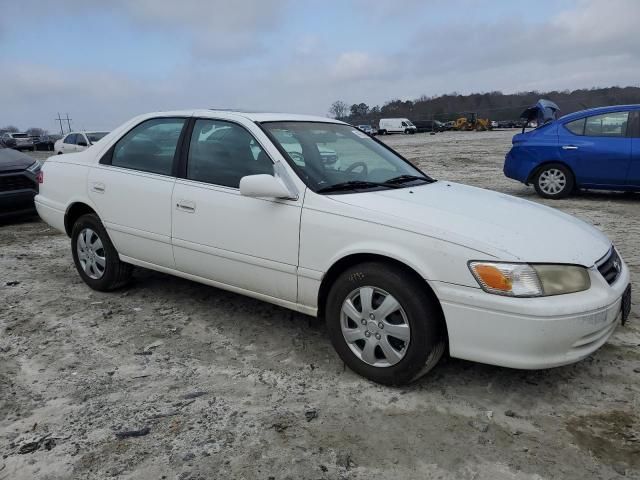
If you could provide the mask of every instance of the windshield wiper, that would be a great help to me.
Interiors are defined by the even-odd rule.
[[[315,193],[325,193],[337,191],[354,190],[356,189],[381,187],[390,188],[401,188],[397,185],[377,182],[355,180],[353,181],[348,181],[339,183],[318,189]]]
[[[427,177],[423,176],[419,176],[407,174],[403,174],[405,175],[400,175],[387,180],[383,183],[389,185],[406,183],[412,181],[421,180],[432,184],[433,180]]]

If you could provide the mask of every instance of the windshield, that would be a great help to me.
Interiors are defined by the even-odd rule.
[[[86,135],[91,143],[95,143],[97,142],[108,134],[110,132],[87,132]]]
[[[12,136],[14,138],[28,138],[28,134],[24,133],[13,133]]]
[[[316,191],[347,182],[359,182],[358,188],[397,188],[398,184],[380,185],[390,180],[394,182],[400,177],[409,185],[415,185],[417,181],[422,183],[430,179],[415,167],[367,135],[353,127],[346,125],[317,122],[267,122],[262,124],[272,138],[287,155],[292,165],[308,186]],[[362,182],[370,182],[370,185],[362,185]]]

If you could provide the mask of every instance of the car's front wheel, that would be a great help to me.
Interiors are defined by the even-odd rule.
[[[110,291],[122,286],[129,280],[132,270],[132,266],[121,261],[115,248],[110,240],[106,231],[96,214],[87,214],[78,218],[73,227],[71,240],[74,263],[83,281],[93,289],[101,291]]]
[[[349,268],[337,278],[328,296],[326,310],[327,325],[333,346],[346,365],[357,373],[373,381],[387,385],[397,385],[406,384],[422,376],[437,364],[445,349],[445,329],[441,311],[436,299],[425,290],[425,286],[414,280],[403,269],[382,263],[365,263]]]
[[[574,188],[575,182],[572,172],[565,165],[558,163],[552,163],[543,166],[536,174],[534,178],[534,187],[537,193],[543,198],[556,199],[564,198],[570,195]]]

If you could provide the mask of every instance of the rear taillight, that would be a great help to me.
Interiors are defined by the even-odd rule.
[[[43,184],[44,182],[44,173],[41,169],[36,175],[36,180],[38,184]]]

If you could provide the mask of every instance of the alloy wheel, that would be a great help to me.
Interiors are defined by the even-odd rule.
[[[410,341],[410,326],[405,311],[398,301],[389,293],[381,289],[370,286],[363,286],[352,291],[344,300],[341,310],[341,328],[343,336],[354,355],[367,364],[377,367],[388,367],[394,365],[405,357]]]
[[[87,276],[95,280],[99,279],[104,275],[106,264],[106,254],[101,239],[95,231],[89,228],[84,228],[77,237],[77,251],[78,259],[82,269]]]

